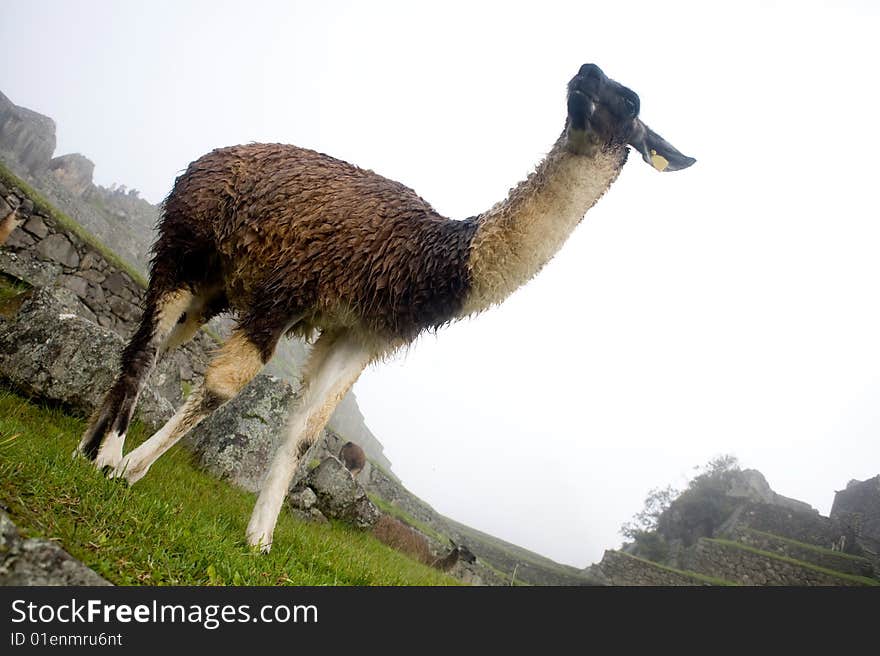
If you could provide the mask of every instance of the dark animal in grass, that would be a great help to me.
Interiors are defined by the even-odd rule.
[[[362,448],[358,445],[349,441],[342,446],[339,453],[339,459],[350,473],[355,480],[366,464],[366,456]]]

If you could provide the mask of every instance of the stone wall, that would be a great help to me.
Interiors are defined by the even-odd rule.
[[[844,585],[860,585],[857,582],[794,563],[775,558],[734,545],[710,539],[703,538],[687,553],[684,565],[688,570],[713,576],[746,585],[835,586]]]
[[[880,541],[880,475],[864,481],[850,481],[845,490],[836,492],[830,515],[832,519],[851,525],[858,537],[866,537],[876,541]]]
[[[663,567],[651,562],[632,556],[620,551],[607,550],[604,554],[602,561],[591,568],[590,574],[598,578],[608,585],[619,586],[702,586],[710,584],[701,579]]]
[[[739,511],[736,523],[739,525],[770,533],[809,544],[830,548],[842,536],[842,529],[837,523],[828,518],[812,512],[799,512],[783,507],[757,503],[747,503]]]
[[[849,574],[869,577],[873,575],[873,567],[869,560],[838,552],[833,552],[818,548],[812,548],[808,545],[799,544],[768,534],[741,527],[737,529],[731,538],[741,543],[764,551],[789,557],[815,565]]]
[[[16,210],[19,229],[11,233],[0,255],[0,265],[4,271],[37,286],[61,286],[73,292],[82,304],[83,316],[125,337],[130,335],[140,314],[140,304],[144,288],[128,274],[109,262],[98,250],[39,209],[19,189],[10,189],[0,182],[0,193],[10,211]]]
[[[84,239],[39,208],[20,190],[0,182],[0,223],[13,211],[18,228],[12,231],[0,252],[0,272],[21,280],[33,286],[48,287],[58,298],[63,298],[70,311],[114,332],[125,340],[133,333],[141,314],[145,290],[139,282],[104,256],[99,248]],[[174,371],[174,381],[159,381],[159,385],[175,405],[182,400],[183,386],[197,384],[203,375],[209,350],[217,346],[205,333],[199,333],[193,341],[171,356],[174,366],[162,371]]]

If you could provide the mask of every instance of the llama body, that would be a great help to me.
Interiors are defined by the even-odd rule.
[[[208,414],[236,395],[270,359],[281,336],[288,334],[315,340],[284,441],[272,463],[248,527],[248,543],[268,550],[277,517],[300,458],[321,432],[333,410],[367,365],[412,341],[420,333],[492,307],[532,277],[554,255],[583,216],[615,180],[626,160],[628,143],[661,170],[677,170],[693,163],[638,120],[638,96],[586,64],[568,86],[568,114],[564,131],[542,164],[502,202],[480,215],[460,221],[446,219],[406,186],[320,153],[283,144],[255,144],[218,149],[193,162],[178,179],[166,202],[154,252],[143,320],[123,354],[120,376],[93,417],[78,449],[97,465],[133,483],[142,478],[154,461]],[[204,381],[162,429],[123,458],[124,439],[141,387],[158,357],[190,338],[203,323],[225,309],[234,311],[238,325],[209,365]]]

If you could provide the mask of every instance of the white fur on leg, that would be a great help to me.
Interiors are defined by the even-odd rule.
[[[276,522],[298,463],[301,444],[313,441],[323,428],[336,406],[353,384],[370,361],[374,352],[350,336],[343,336],[338,338],[315,371],[312,380],[308,382],[303,395],[290,418],[285,441],[277,451],[252,514],[247,530],[248,543],[264,552],[270,551]]]
[[[146,474],[153,463],[179,439],[178,432],[182,435],[185,431],[180,431],[183,420],[189,411],[188,404],[185,403],[161,429],[123,458],[120,450],[120,458],[110,476],[112,478],[123,477],[130,484],[137,482]]]
[[[113,430],[107,435],[102,443],[94,462],[94,466],[100,470],[106,467],[115,468],[122,459],[123,453],[123,447],[125,439],[125,434],[120,434]]]

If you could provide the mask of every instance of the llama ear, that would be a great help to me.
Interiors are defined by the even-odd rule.
[[[633,131],[628,143],[641,153],[643,160],[661,172],[681,170],[694,164],[696,160],[683,154],[638,119],[635,119]]]

